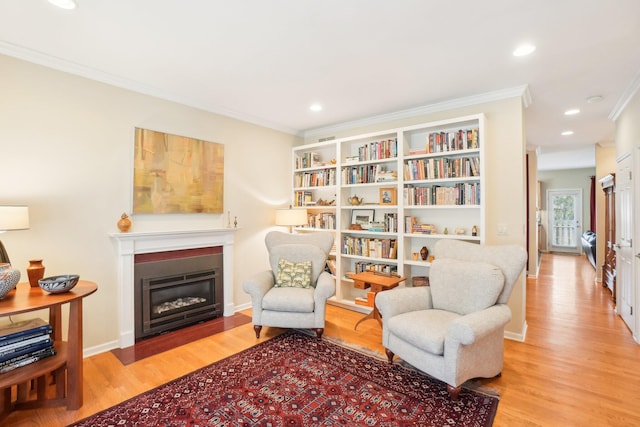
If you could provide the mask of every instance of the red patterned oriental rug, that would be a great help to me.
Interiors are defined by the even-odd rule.
[[[392,364],[331,342],[293,330],[172,381],[73,424],[75,426],[364,426],[491,426],[498,406],[498,398],[463,388],[458,402],[450,400],[444,383],[397,363]]]

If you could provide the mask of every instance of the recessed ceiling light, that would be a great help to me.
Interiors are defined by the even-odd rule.
[[[593,96],[591,96],[587,98],[587,103],[593,103],[601,101],[603,98],[603,96],[597,95]]]
[[[321,104],[317,103],[312,103],[309,110],[317,112],[322,110],[323,108]]]
[[[518,47],[513,51],[513,55],[519,57],[528,55],[532,53],[536,50],[535,46],[530,44],[526,44]]]
[[[574,109],[570,109],[565,111],[564,114],[567,115],[575,115],[580,113],[580,110],[576,108]]]
[[[69,10],[75,9],[77,7],[77,3],[73,0],[48,0],[49,2],[50,3],[58,7]]]
[[[574,131],[568,130],[569,131],[564,131],[560,134],[563,136],[569,136],[574,134]]]

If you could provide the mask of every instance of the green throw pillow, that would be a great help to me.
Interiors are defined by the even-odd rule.
[[[285,287],[308,288],[310,287],[311,267],[312,263],[310,261],[295,263],[282,258],[278,263],[278,269],[275,287]]]

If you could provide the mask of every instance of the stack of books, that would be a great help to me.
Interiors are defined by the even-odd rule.
[[[54,355],[56,354],[51,337],[52,329],[48,323],[39,318],[35,318],[14,323],[0,327],[0,374]]]

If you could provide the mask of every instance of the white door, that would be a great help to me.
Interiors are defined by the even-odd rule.
[[[633,283],[634,271],[634,265],[639,261],[634,256],[634,252],[632,244],[634,213],[632,175],[633,158],[630,154],[618,160],[616,170],[616,192],[615,196],[616,208],[616,310],[633,333],[635,324],[633,311],[634,289]],[[640,268],[635,268],[636,274],[640,274]]]
[[[582,249],[580,238],[581,234],[582,204],[582,189],[554,189],[552,190],[547,190],[547,205],[549,222],[547,236],[548,248],[550,251],[559,252],[581,253]]]

